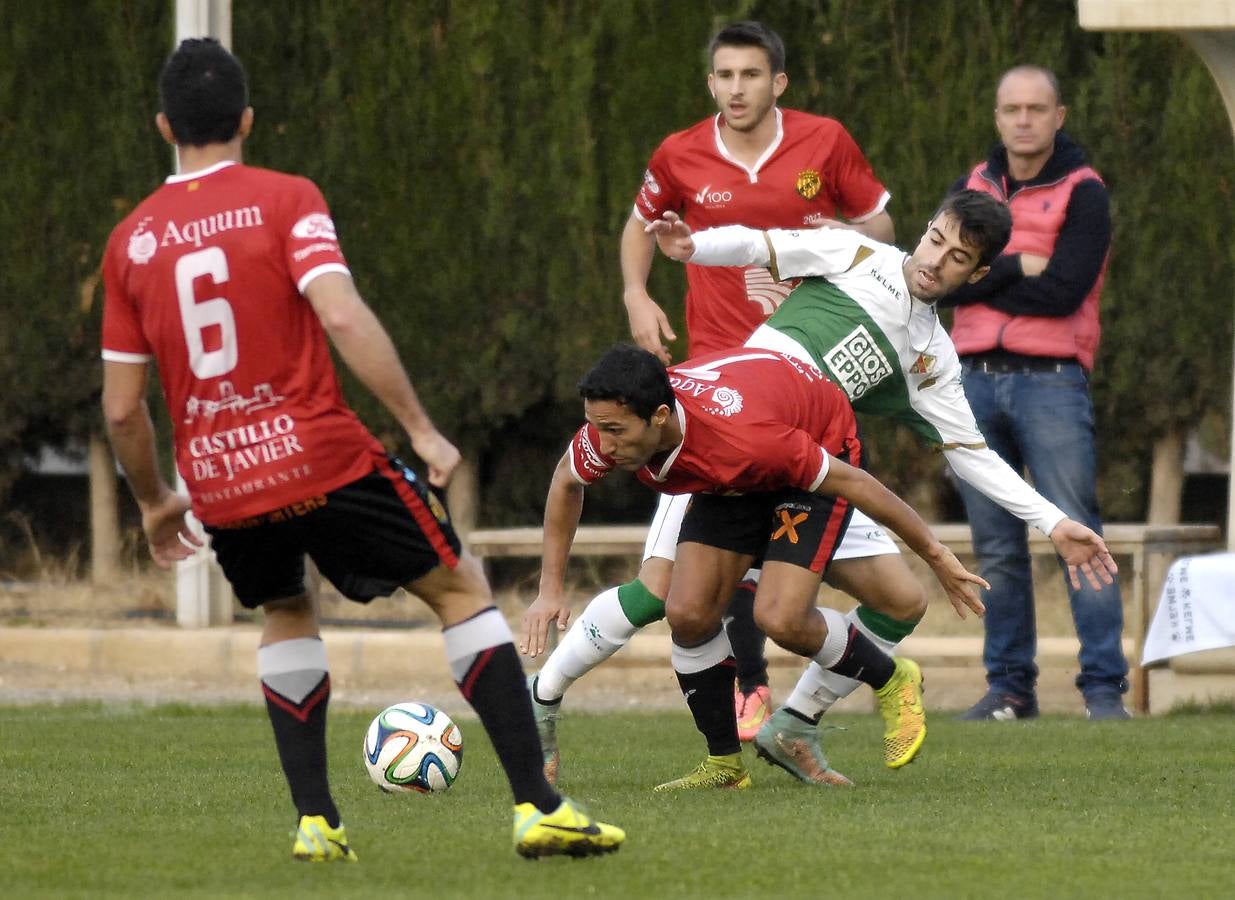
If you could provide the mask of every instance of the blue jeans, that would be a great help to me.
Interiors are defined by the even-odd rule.
[[[1102,533],[1096,495],[1096,459],[1093,412],[1085,370],[1078,364],[1065,364],[1057,371],[983,372],[965,363],[963,388],[987,443],[1018,473],[1027,472],[1036,489],[1072,518]],[[992,585],[982,596],[986,605],[984,659],[990,689],[1026,697],[1034,696],[1038,668],[1035,663],[1036,631],[1032,576],[1025,523],[962,481],[959,488],[967,511],[981,573]],[[1123,614],[1118,583],[1095,590],[1082,578],[1081,589],[1068,588],[1073,618],[1080,643],[1080,672],[1075,683],[1084,695],[1109,690],[1126,691],[1128,666],[1121,645]]]

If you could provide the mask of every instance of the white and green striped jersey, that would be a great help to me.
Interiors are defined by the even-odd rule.
[[[725,226],[694,234],[696,249],[689,262],[702,265],[766,265],[778,280],[802,279],[776,313],[754,332],[747,345],[780,351],[814,363],[847,392],[856,412],[886,417],[904,424],[941,449],[955,473],[1015,515],[1048,534],[1065,514],[1035,491],[986,444],[963,392],[960,363],[955,349],[932,304],[923,303],[910,295],[902,270],[907,255],[897,248],[875,241],[849,229],[772,230],[764,232],[740,226]]]

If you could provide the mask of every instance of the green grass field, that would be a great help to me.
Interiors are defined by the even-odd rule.
[[[5,897],[331,897],[536,898],[937,897],[1218,897],[1235,895],[1235,717],[1231,711],[1099,724],[1073,719],[1045,719],[1030,723],[963,724],[936,715],[920,759],[899,773],[882,768],[877,717],[837,718],[848,730],[828,736],[831,761],[860,785],[851,791],[809,789],[747,754],[756,783],[750,792],[653,796],[650,786],[686,771],[701,758],[701,745],[686,714],[570,716],[562,724],[564,791],[629,832],[622,852],[602,859],[524,861],[512,853],[508,791],[477,721],[461,719],[467,748],[460,780],[443,796],[389,796],[370,785],[359,757],[368,714],[332,711],[330,742],[334,788],[360,865],[305,865],[289,858],[294,819],[264,714],[258,707],[78,706],[0,707],[0,893]]]

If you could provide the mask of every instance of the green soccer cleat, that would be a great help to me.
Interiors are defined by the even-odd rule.
[[[350,848],[344,828],[341,822],[338,828],[330,828],[324,816],[319,815],[311,816],[306,815],[301,817],[296,835],[292,853],[294,858],[301,861],[318,862],[346,861],[357,862],[358,858],[355,852]]]
[[[535,691],[536,675],[528,675],[528,687],[543,754],[543,766],[544,776],[550,785],[556,785],[560,767],[560,753],[557,742],[556,725],[561,717],[560,702],[549,704],[539,702]]]
[[[626,833],[620,828],[593,820],[568,798],[563,798],[557,809],[551,814],[542,813],[531,803],[518,804],[515,808],[514,821],[514,843],[516,852],[527,859],[559,855],[585,857],[618,851]]]
[[[782,707],[772,714],[755,736],[754,743],[757,755],[772,765],[778,766],[805,783],[826,786],[852,786],[852,781],[842,774],[831,768],[822,748],[817,726],[810,724],[791,714]]]
[[[656,786],[653,790],[657,792],[716,788],[723,789],[741,790],[749,788],[752,784],[750,776],[742,761],[740,753],[721,756],[709,756],[692,772],[680,778]]]
[[[925,738],[926,732],[925,714],[922,702],[922,676],[919,666],[911,660],[898,656],[895,660],[895,671],[887,683],[875,692],[879,702],[880,711],[885,723],[884,744],[885,765],[890,768],[902,767],[914,759]]]

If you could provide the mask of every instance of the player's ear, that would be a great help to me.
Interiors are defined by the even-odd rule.
[[[779,98],[787,88],[788,82],[787,74],[783,72],[775,74],[772,81],[773,93],[775,98]]]
[[[988,274],[991,268],[988,264],[985,266],[980,266],[971,274],[967,280],[968,283],[972,284],[979,281]]]
[[[155,118],[156,126],[160,134],[166,143],[174,146],[177,143],[171,128],[169,120],[163,112],[158,112]]]
[[[237,132],[237,136],[242,139],[247,139],[252,129],[254,118],[254,111],[251,106],[247,106],[242,114]]]
[[[653,414],[651,422],[656,427],[662,427],[666,423],[671,412],[670,408],[666,404],[661,404]]]
[[[715,83],[714,75],[710,72],[707,77],[707,85],[709,92],[714,100],[716,96]]]

